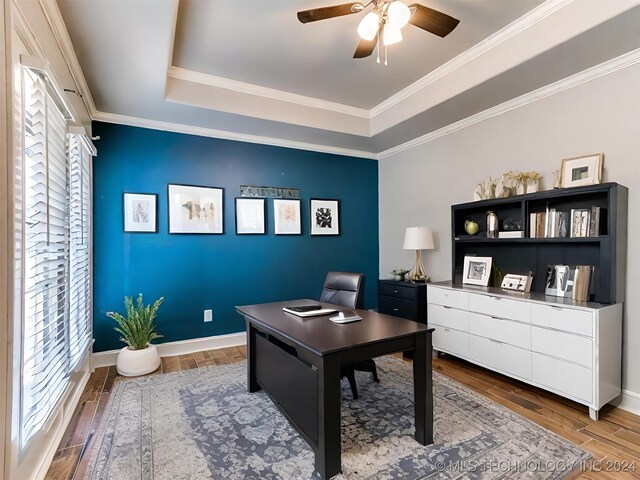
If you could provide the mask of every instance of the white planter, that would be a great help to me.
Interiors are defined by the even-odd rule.
[[[133,350],[126,346],[119,352],[116,365],[118,374],[125,376],[138,376],[147,374],[153,372],[159,367],[161,362],[155,345],[149,344],[146,349],[138,350]]]

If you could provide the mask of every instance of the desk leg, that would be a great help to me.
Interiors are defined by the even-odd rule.
[[[261,389],[256,380],[256,357],[255,353],[256,343],[256,330],[250,320],[246,319],[247,341],[247,387],[249,392],[255,392]]]
[[[324,358],[321,369],[318,373],[318,419],[319,425],[318,446],[315,452],[315,466],[322,480],[327,480],[341,472],[341,433],[340,429],[341,421],[340,369],[340,364],[329,356]]]
[[[415,349],[413,363],[414,385],[415,421],[416,430],[415,435],[416,441],[423,445],[428,445],[433,443],[433,401],[432,368],[432,334],[430,330],[416,337]]]

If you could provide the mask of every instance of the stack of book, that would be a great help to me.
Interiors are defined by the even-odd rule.
[[[589,300],[591,282],[594,270],[594,266],[584,265],[549,265],[547,269],[547,276],[545,294],[548,295],[569,298],[579,301],[585,301]]]
[[[554,208],[548,208],[542,212],[538,212],[530,213],[529,230],[529,234],[530,238],[558,238],[569,237],[573,238],[586,237],[597,237],[600,233],[601,212],[605,209],[595,206],[590,208],[578,209],[573,209],[569,212],[558,211]]]

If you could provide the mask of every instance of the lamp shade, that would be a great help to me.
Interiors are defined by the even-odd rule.
[[[413,250],[427,250],[434,249],[433,234],[431,228],[427,227],[408,227],[406,230],[402,249]]]

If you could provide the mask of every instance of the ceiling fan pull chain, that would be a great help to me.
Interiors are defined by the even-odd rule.
[[[384,65],[386,66],[388,65],[387,58],[388,60],[387,46],[385,46],[385,54],[384,52],[385,58]]]

